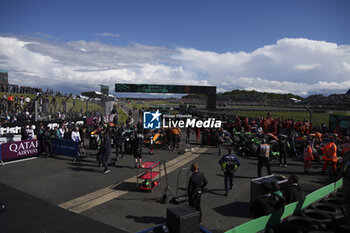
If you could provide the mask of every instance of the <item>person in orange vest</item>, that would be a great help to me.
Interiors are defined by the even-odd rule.
[[[176,148],[179,148],[180,132],[181,132],[180,128],[172,128],[170,133],[171,135],[173,150],[174,152]]]
[[[11,109],[12,107],[12,106],[14,99],[12,95],[10,94],[9,93],[8,100],[8,109]]]
[[[346,136],[345,138],[344,136],[344,141],[345,141],[342,146],[342,150],[341,153],[344,158],[344,156],[345,154],[350,151],[350,140],[348,136]]]
[[[322,137],[323,135],[319,132],[316,131],[315,134],[315,140],[317,144],[320,144],[322,139]]]
[[[306,175],[309,171],[312,164],[312,160],[314,160],[313,153],[313,145],[312,141],[309,141],[307,146],[304,150],[304,172]]]
[[[322,169],[322,171],[324,174],[329,163],[331,163],[333,174],[335,174],[337,173],[337,169],[336,165],[337,161],[337,147],[332,138],[322,149],[324,156],[323,154],[324,165]]]

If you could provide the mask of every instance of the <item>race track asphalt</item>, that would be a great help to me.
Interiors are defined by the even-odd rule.
[[[110,228],[114,228],[116,232],[134,232],[152,227],[166,222],[166,209],[174,204],[161,204],[160,202],[165,186],[165,177],[162,177],[160,186],[152,192],[141,192],[137,190],[135,182],[122,182],[136,175],[131,155],[125,155],[124,159],[118,161],[116,167],[111,167],[111,173],[104,175],[101,167],[97,167],[94,151],[87,150],[89,157],[75,163],[69,157],[61,156],[50,158],[39,157],[32,160],[10,164],[0,167],[0,200],[6,202],[8,210],[0,214],[0,226],[7,231],[0,232],[109,232]],[[202,197],[203,225],[212,232],[223,232],[250,220],[249,208],[250,192],[250,180],[257,177],[257,160],[253,158],[241,158],[241,166],[235,175],[235,186],[228,196],[224,197],[223,175],[218,164],[219,157],[217,147],[203,147],[204,152],[194,159],[189,161],[168,174],[168,180],[174,196],[176,192],[177,175],[181,167],[189,167],[192,162],[197,161],[200,166],[200,171],[204,173],[209,182],[206,190]],[[303,175],[303,162],[290,158],[287,168],[279,166],[277,160],[272,161],[272,173],[284,175],[295,174],[300,175],[300,182],[306,194],[319,188],[332,181],[329,176],[321,174],[321,164],[314,164],[309,175]],[[108,200],[77,214],[57,206],[61,204],[109,186],[119,184],[114,189],[127,192],[123,195]],[[144,148],[144,158],[150,161],[164,160],[169,161],[177,158],[182,155],[169,150],[156,149],[154,155],[147,155],[148,148]],[[186,185],[186,171],[180,177],[178,195],[184,194]],[[199,145],[193,140],[193,147],[200,149]],[[263,176],[267,170],[263,167]],[[101,231],[93,231],[93,229],[101,229]]]
[[[87,232],[135,232],[156,226],[166,222],[166,209],[175,205],[160,203],[166,184],[164,175],[159,186],[152,192],[142,192],[136,189],[135,180],[129,178],[136,176],[132,155],[125,155],[124,159],[120,159],[109,174],[102,174],[103,168],[97,167],[96,156],[96,151],[87,150],[88,157],[74,163],[71,158],[64,156],[48,157],[41,157],[31,160],[0,166],[0,200],[6,204],[7,210],[0,212],[0,233],[26,233],[30,232],[43,233],[70,232],[74,233]],[[192,135],[191,147],[196,148],[196,152],[185,157],[177,152],[166,149],[155,149],[154,155],[148,155],[148,148],[144,148],[144,159],[151,161],[174,161],[169,167],[168,182],[174,197],[176,192],[177,177],[181,168],[190,166],[194,161],[199,163],[200,170],[207,178],[209,182],[207,188],[202,196],[203,226],[212,232],[223,232],[252,219],[249,212],[250,186],[251,179],[257,178],[257,158],[240,158],[242,164],[235,175],[235,186],[228,196],[224,196],[224,181],[223,174],[218,163],[218,148],[206,146],[201,148]],[[297,174],[300,178],[300,182],[305,194],[309,193],[333,181],[332,176],[321,174],[321,164],[313,164],[310,175],[303,175],[303,161],[299,161],[294,158],[289,158],[288,167],[280,167],[277,160],[272,160],[272,173],[283,175]],[[65,203],[74,204],[77,199],[84,205],[85,197],[92,194],[100,201],[91,201],[92,204],[78,212],[73,212],[59,206]],[[178,195],[185,194],[187,173],[183,172],[180,177]],[[115,149],[112,149],[112,157],[115,157]],[[267,175],[264,167],[262,175]]]

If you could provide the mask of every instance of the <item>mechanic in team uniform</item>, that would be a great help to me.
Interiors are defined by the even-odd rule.
[[[208,183],[208,182],[206,178],[203,174],[199,172],[199,167],[198,163],[193,163],[191,166],[192,175],[189,179],[188,187],[189,205],[199,211],[200,211],[200,217],[202,220],[202,213],[200,204],[201,200],[201,197],[203,189]]]
[[[232,148],[228,148],[227,150],[228,154],[223,156],[219,161],[219,163],[221,167],[224,172],[225,193],[225,196],[227,196],[229,192],[229,188],[231,190],[234,186],[233,181],[234,173],[238,170],[236,169],[240,166],[240,162],[239,160],[234,154],[234,152]]]

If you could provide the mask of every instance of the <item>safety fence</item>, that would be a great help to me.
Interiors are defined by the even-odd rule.
[[[238,226],[232,229],[225,232],[226,233],[247,233],[245,232],[253,233],[262,231],[280,223],[282,220],[291,215],[299,213],[302,209],[308,206],[314,202],[322,198],[336,190],[341,187],[343,183],[342,179],[337,181],[319,189],[307,195],[303,200],[289,204],[270,215],[264,216],[253,220]]]
[[[39,151],[43,151],[43,148],[48,146],[42,141],[35,139],[32,140],[28,140],[13,142],[9,142],[0,144],[0,160],[1,162],[20,159],[39,155]],[[79,158],[79,143],[71,140],[57,139],[50,139],[51,141],[52,151],[54,154],[70,156],[70,157]]]
[[[52,139],[53,151],[53,153],[60,155],[64,155],[76,158],[80,157],[79,156],[79,143],[71,140],[57,139]]]

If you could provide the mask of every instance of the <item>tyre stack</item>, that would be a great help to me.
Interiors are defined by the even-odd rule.
[[[344,210],[343,193],[342,189],[340,189],[332,193],[328,196],[312,204],[303,210],[297,215],[288,217],[279,224],[272,227],[266,230],[267,233],[325,233],[343,233],[350,232],[350,223],[345,221],[344,220]]]

